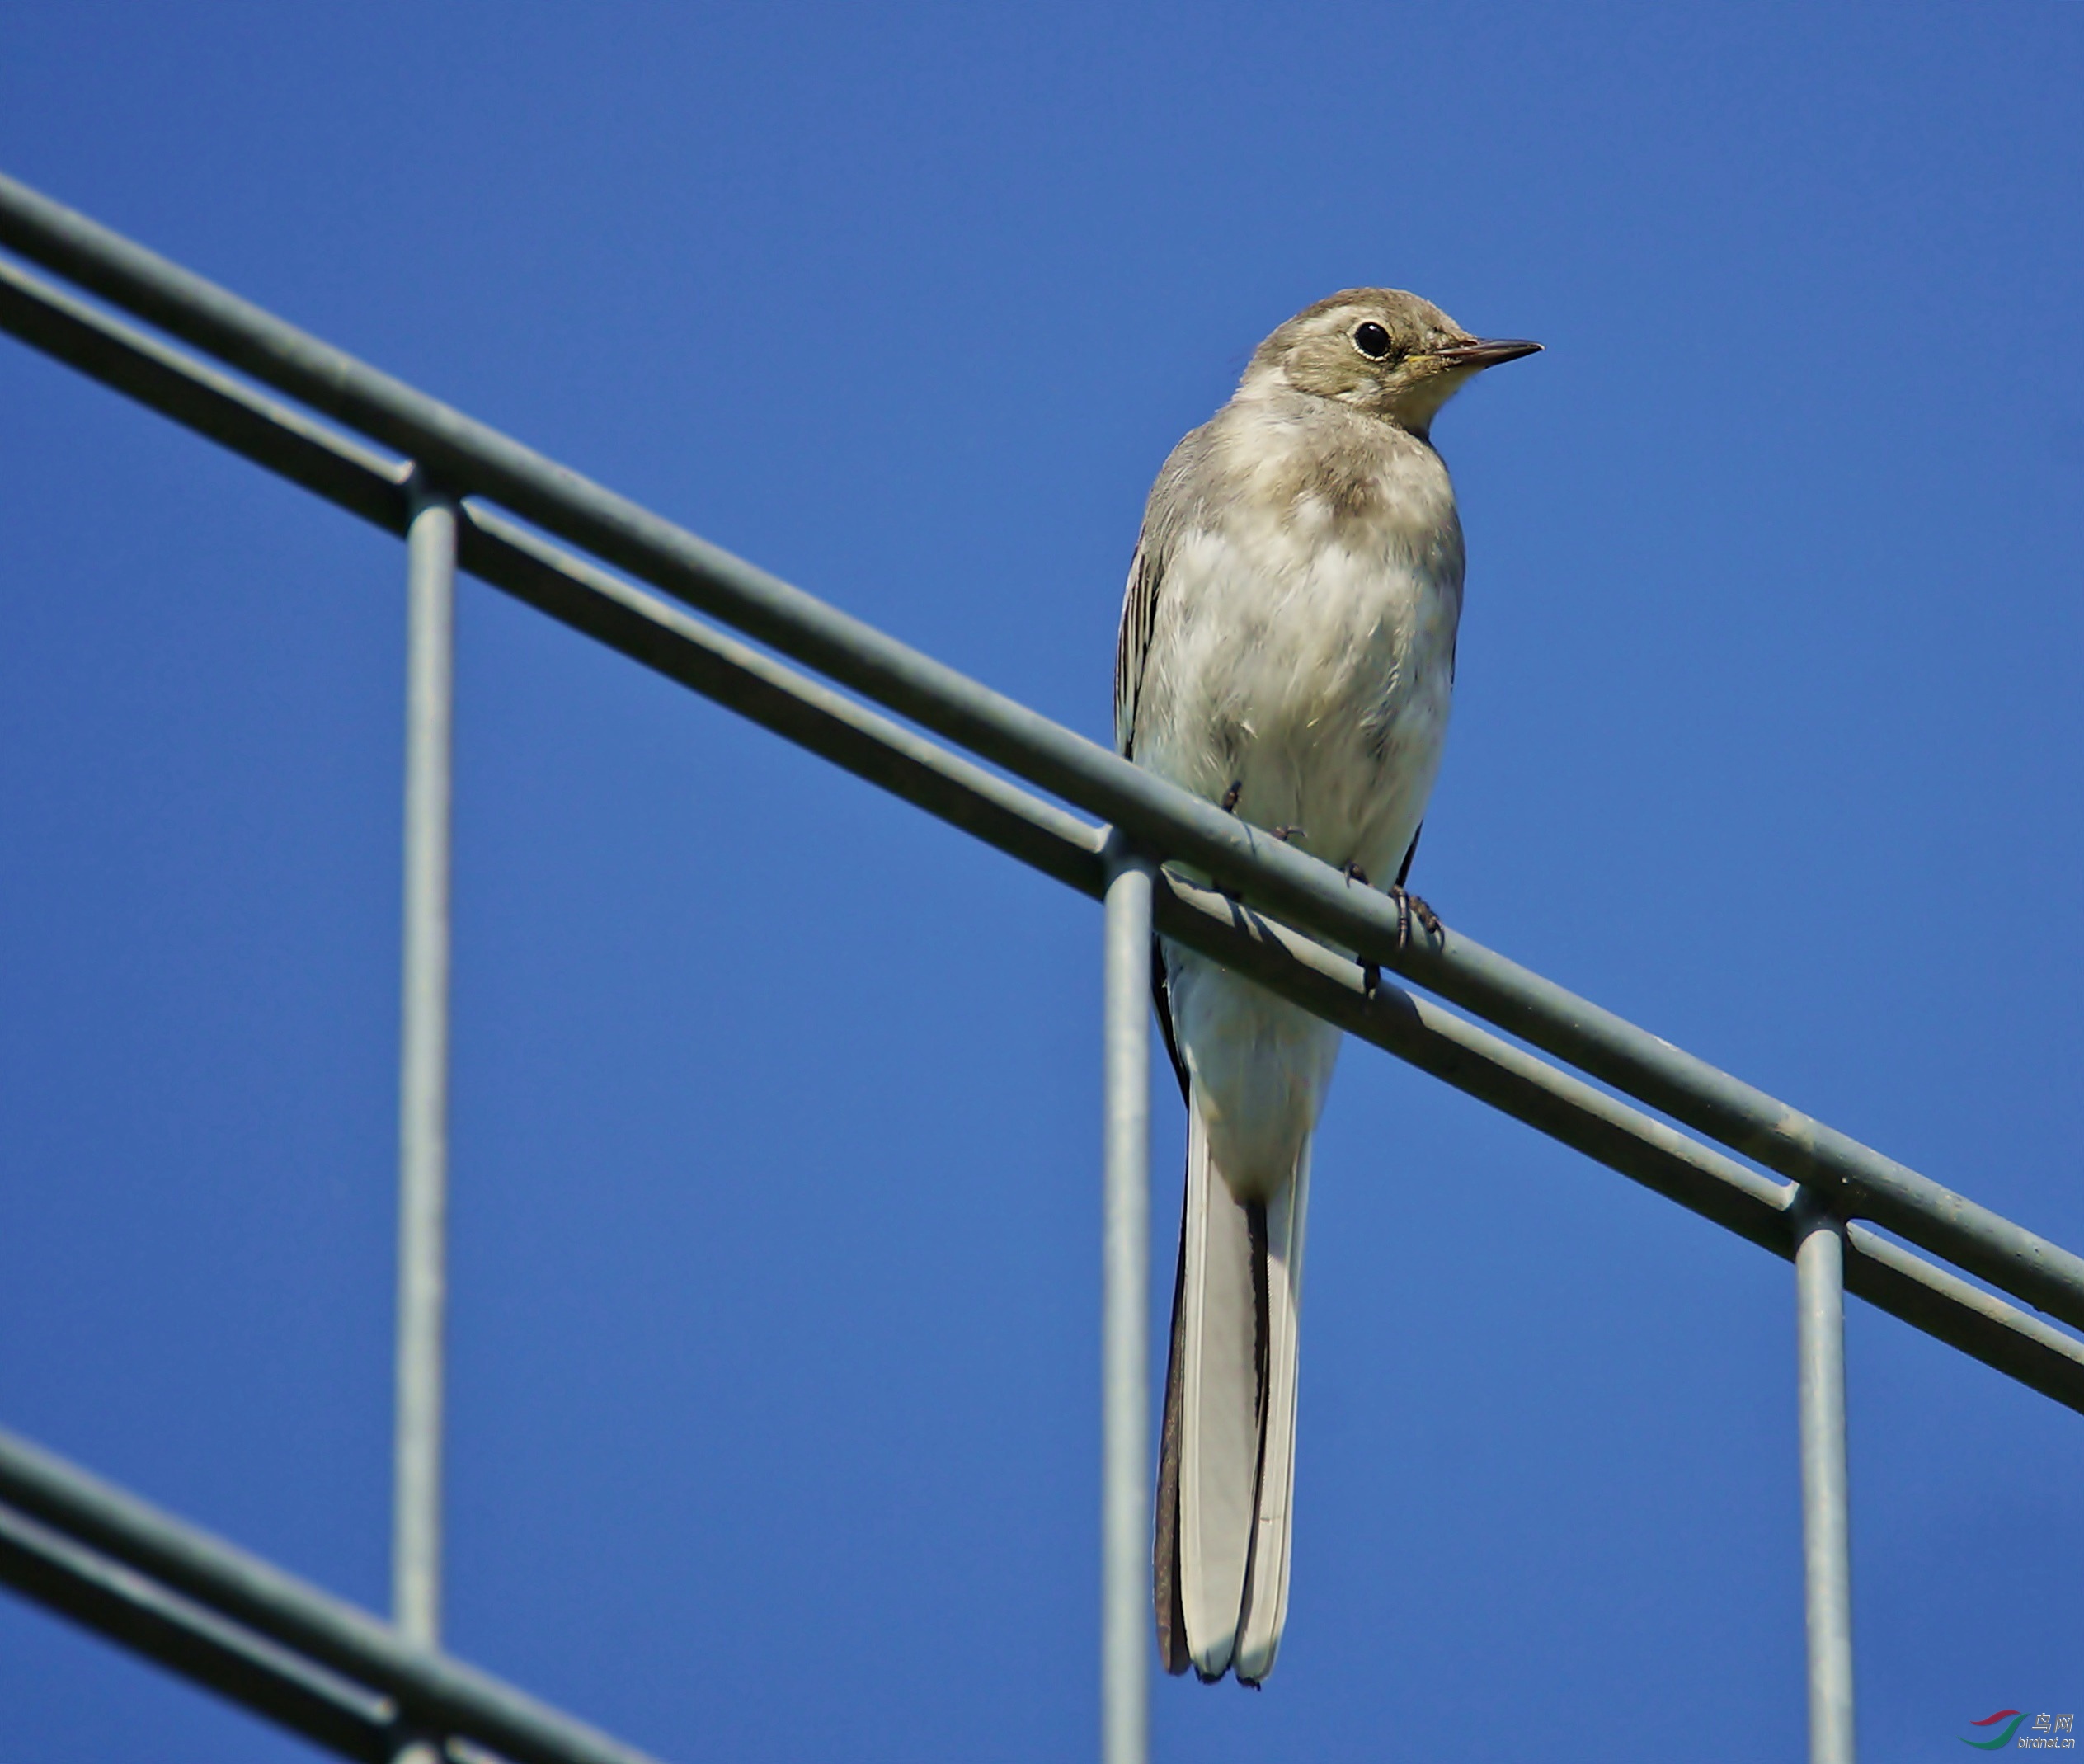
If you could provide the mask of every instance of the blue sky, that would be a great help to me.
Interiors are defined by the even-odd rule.
[[[1451,922],[2061,1242],[2084,1246],[2082,939],[2084,15],[2071,4],[1649,7],[16,7],[0,27],[0,167],[1090,734],[1104,737],[1119,589],[1150,476],[1280,318],[1339,285],[1411,286],[1475,329],[1550,346],[1470,391],[1435,431],[1459,485],[1471,558],[1456,722],[1416,882]],[[670,1758],[1042,1759],[1087,1752],[1096,1727],[1097,910],[481,587],[461,605],[449,1639],[457,1651]],[[9,342],[0,350],[0,1420],[371,1606],[386,1596],[402,595],[399,547]],[[1159,1758],[1791,1757],[1804,1733],[1790,1275],[1785,1265],[1368,1050],[1348,1050],[1317,1157],[1291,1629],[1266,1692],[1158,1686]],[[2078,1418],[1856,1304],[1849,1326],[1858,1672],[1870,1756],[1941,1759],[1991,1709],[2084,1710],[2084,1498]],[[0,1748],[24,1757],[270,1761],[301,1747],[26,1607],[0,1601]],[[1180,1122],[1160,1098],[1159,1287],[1169,1276]]]

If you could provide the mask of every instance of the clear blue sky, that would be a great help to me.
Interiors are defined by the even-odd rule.
[[[1479,331],[1545,341],[1442,419],[1471,552],[1456,720],[1416,881],[1451,922],[2060,1241],[2084,1247],[2083,823],[2084,13],[2070,0],[1992,6],[1037,7],[117,7],[74,0],[0,24],[0,166],[1092,735],[1105,736],[1119,589],[1150,476],[1281,318],[1342,285],[1410,286]],[[1052,1760],[1089,1754],[1096,1731],[1097,910],[473,584],[461,644],[449,1638],[457,1651],[672,1759]],[[386,1579],[402,604],[398,546],[4,341],[0,350],[0,1420],[371,1606]],[[1793,1757],[1804,1733],[1790,1277],[1785,1265],[1367,1049],[1348,1049],[1317,1159],[1291,1627],[1267,1691],[1159,1686],[1160,1759]],[[2084,1423],[1856,1305],[1849,1325],[1858,1662],[1869,1756],[1942,1760],[1991,1709],[2084,1710]],[[10,1757],[235,1763],[303,1756],[299,1746],[28,1608],[0,1600],[0,1750]],[[1160,1098],[1159,1286],[1169,1276],[1179,1122]]]

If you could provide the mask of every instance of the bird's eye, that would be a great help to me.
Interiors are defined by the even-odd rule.
[[[1389,355],[1391,346],[1390,336],[1383,326],[1370,320],[1358,326],[1352,334],[1353,344],[1362,354],[1373,360],[1381,360]]]

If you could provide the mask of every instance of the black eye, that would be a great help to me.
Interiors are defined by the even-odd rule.
[[[1352,336],[1353,342],[1362,353],[1373,360],[1381,360],[1390,354],[1391,345],[1390,336],[1383,326],[1370,320],[1358,326]]]

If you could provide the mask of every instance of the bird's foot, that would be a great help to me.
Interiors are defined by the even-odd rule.
[[[1393,886],[1387,891],[1397,906],[1399,918],[1399,948],[1408,948],[1410,945],[1412,924],[1414,920],[1432,940],[1437,941],[1444,936],[1444,926],[1434,910],[1423,898],[1400,887]]]
[[[1277,840],[1285,844],[1306,838],[1306,831],[1302,826],[1292,825],[1283,825],[1270,829],[1273,837]]]
[[[1399,917],[1398,945],[1400,950],[1410,947],[1411,929],[1414,920],[1432,938],[1437,941],[1445,934],[1442,923],[1428,902],[1395,883],[1382,890],[1396,906]],[[1347,882],[1370,886],[1366,870],[1350,860],[1343,868]],[[1379,974],[1371,972],[1367,988],[1371,997]]]
[[[1240,779],[1231,782],[1219,801],[1219,806],[1225,813],[1235,813],[1243,788],[1243,781]]]

